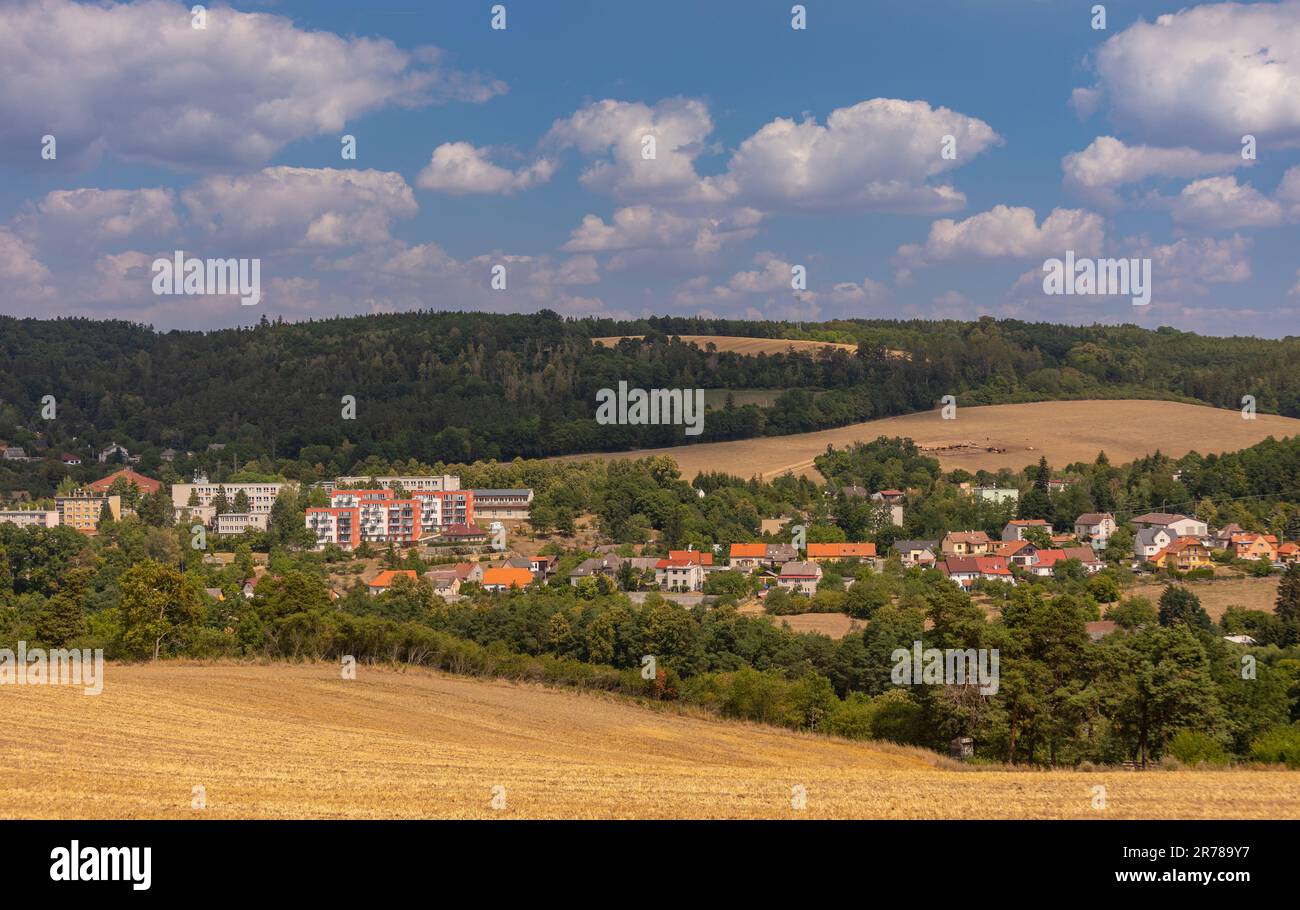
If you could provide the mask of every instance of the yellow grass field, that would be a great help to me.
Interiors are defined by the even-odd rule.
[[[593,455],[562,456],[567,459],[643,457],[647,455],[673,456],[687,480],[704,471],[721,471],[746,477],[757,475],[769,480],[786,472],[818,478],[812,459],[831,446],[842,448],[884,435],[910,437],[938,457],[944,470],[1021,468],[1045,455],[1057,468],[1078,460],[1092,461],[1103,449],[1113,464],[1124,463],[1157,450],[1177,458],[1193,450],[1205,454],[1243,449],[1271,435],[1279,438],[1300,434],[1300,419],[1259,414],[1255,420],[1243,420],[1239,412],[1173,402],[1137,400],[1044,402],[978,407],[959,407],[956,420],[942,420],[939,410],[876,420],[812,433]]]
[[[1241,576],[1230,578],[1217,578],[1211,581],[1182,581],[1177,584],[1191,590],[1200,600],[1208,615],[1217,622],[1229,606],[1238,606],[1273,613],[1281,577],[1275,576],[1259,578]],[[1156,604],[1165,588],[1164,584],[1148,584],[1135,585],[1124,591],[1124,596],[1142,596]]]
[[[735,336],[681,335],[677,337],[684,343],[693,343],[702,349],[710,343],[714,343],[719,351],[733,352],[748,356],[767,354],[785,353],[791,350],[799,352],[813,352],[825,348],[836,348],[855,353],[858,345],[815,341],[760,338]],[[612,347],[616,345],[622,338],[643,338],[640,334],[630,336],[611,336],[592,338],[593,342]]]
[[[359,668],[356,681],[342,680],[335,665],[162,664],[107,667],[103,694],[92,698],[71,687],[5,686],[0,703],[0,818],[1066,818],[1300,818],[1300,773],[1282,771],[1080,772],[970,771],[918,750],[848,742],[639,706],[625,701],[522,684],[462,679],[428,672]],[[1093,787],[1106,787],[1106,809],[1092,809]],[[796,786],[806,791],[806,808],[797,812],[790,803]],[[206,808],[191,808],[198,786],[205,788]]]

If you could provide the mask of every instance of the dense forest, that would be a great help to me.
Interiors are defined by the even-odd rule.
[[[47,321],[0,317],[0,439],[31,449],[87,455],[114,440],[143,456],[142,470],[156,469],[163,449],[196,452],[194,467],[214,468],[218,461],[290,460],[338,473],[369,457],[449,462],[543,456],[801,432],[934,407],[943,395],[956,395],[966,405],[1067,398],[1170,398],[1235,408],[1251,393],[1261,411],[1300,417],[1300,339],[1207,338],[1166,328],[1074,327],[983,319],[977,322],[851,321],[824,323],[741,322],[668,317],[626,322],[598,319],[565,319],[545,310],[533,315],[422,312],[262,325],[211,332],[161,332],[130,323],[64,319]],[[595,422],[595,392],[622,382],[639,387],[773,391],[769,405],[727,403],[709,412],[702,435],[685,437],[678,426],[606,426]],[[672,339],[678,334],[726,334],[849,342],[858,350],[747,356],[698,348]],[[0,489],[45,490],[40,478],[0,477]],[[618,334],[647,335],[611,348],[591,344],[590,338]],[[43,419],[45,396],[53,396],[57,419]],[[355,419],[344,419],[344,396],[355,397]]]

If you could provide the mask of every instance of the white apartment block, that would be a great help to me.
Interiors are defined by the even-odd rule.
[[[269,513],[284,484],[280,483],[230,483],[220,484],[207,482],[205,478],[197,478],[196,482],[187,484],[172,484],[171,491],[173,506],[181,510],[189,505],[192,492],[197,494],[198,505],[205,507],[212,505],[220,490],[224,489],[227,501],[233,508],[235,498],[240,491],[244,492],[249,502],[249,512],[253,514]]]
[[[216,517],[215,532],[220,535],[238,535],[250,528],[264,532],[268,527],[269,512],[267,513],[226,513]]]
[[[332,482],[327,482],[321,485],[329,492],[338,489],[353,489],[373,481],[390,488],[395,485],[399,485],[409,493],[432,491],[454,491],[460,489],[460,477],[452,475],[399,476],[398,475],[369,477],[365,476],[346,476],[337,478]]]
[[[0,510],[0,523],[11,523],[21,527],[42,527],[51,528],[59,525],[59,512],[54,510],[26,509],[24,510]]]

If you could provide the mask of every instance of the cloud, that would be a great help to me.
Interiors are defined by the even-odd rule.
[[[514,171],[494,164],[487,159],[487,152],[465,142],[454,142],[441,145],[434,150],[430,162],[417,176],[416,185],[421,188],[457,195],[478,193],[507,195],[548,182],[555,170],[554,162],[544,158]]]
[[[652,249],[686,249],[696,253],[714,253],[725,244],[753,237],[761,215],[752,209],[742,209],[724,216],[678,214],[672,211],[649,205],[637,205],[617,209],[608,223],[594,214],[585,215],[580,226],[572,230],[569,241],[561,248],[570,252],[607,252]]]
[[[393,220],[415,216],[418,208],[412,190],[399,173],[378,171],[271,167],[249,175],[204,177],[180,195],[191,216],[208,239],[276,250],[335,248],[387,241]]]
[[[39,136],[52,133],[58,141],[59,159],[85,164],[104,154],[130,161],[190,170],[259,166],[296,139],[340,133],[348,122],[385,107],[415,108],[451,101],[482,102],[506,90],[505,84],[446,66],[438,48],[402,50],[389,40],[340,36],[296,27],[289,18],[263,13],[246,13],[223,7],[208,9],[205,29],[193,29],[188,4],[150,0],[129,4],[74,3],[69,0],[23,0],[0,6],[0,156],[17,161],[39,161]]]
[[[180,225],[175,208],[175,196],[172,190],[163,188],[125,189],[80,188],[82,189],[52,191],[16,219],[15,223],[18,230],[37,240],[56,243],[65,242],[75,246],[95,246],[119,243],[140,236],[159,237],[178,230]]]
[[[1190,146],[1206,150],[1239,149],[1242,136],[1250,133],[1273,147],[1300,147],[1300,2],[1204,5],[1157,17],[1154,22],[1140,21],[1107,40],[1095,55],[1096,84],[1082,102],[1076,100],[1076,109],[1106,109],[1113,123],[1124,132],[1161,146]]]
[[[1204,153],[1188,147],[1163,148],[1141,145],[1128,145],[1112,136],[1098,136],[1085,150],[1067,155],[1061,160],[1066,186],[1086,197],[1110,206],[1119,206],[1120,199],[1113,191],[1119,187],[1155,177],[1197,177],[1208,174],[1223,173],[1251,163],[1242,159],[1238,153]]]
[[[44,296],[50,276],[48,268],[37,259],[34,249],[18,235],[8,228],[0,226],[0,283],[5,284],[7,293],[23,299],[32,299]]]
[[[695,170],[694,160],[705,150],[705,142],[714,127],[706,105],[697,99],[669,98],[650,106],[641,102],[625,102],[608,99],[593,103],[554,123],[543,142],[558,148],[574,148],[593,160],[579,180],[590,189],[623,200],[653,200],[659,204],[713,202],[723,201],[721,193]],[[648,137],[653,139],[653,158],[649,156]]]
[[[933,213],[955,210],[965,204],[965,196],[948,185],[931,185],[926,181],[970,160],[1001,140],[987,123],[943,108],[933,108],[926,102],[877,98],[832,111],[824,126],[809,116],[801,122],[779,117],[742,142],[730,161],[726,175],[718,181],[730,197],[765,211],[881,211]],[[943,136],[954,136],[956,159],[942,158]]]
[[[1002,140],[986,122],[926,102],[878,98],[831,111],[824,126],[810,116],[800,121],[777,117],[740,143],[721,174],[706,177],[699,175],[694,161],[712,148],[708,142],[714,126],[705,103],[696,99],[672,98],[651,105],[610,100],[599,101],[554,124],[544,141],[598,158],[582,175],[583,184],[618,199],[670,204],[721,204],[750,207],[766,212],[889,211],[937,213],[962,207],[966,197],[949,185],[927,181],[973,159]],[[943,157],[944,136],[953,136],[955,158]],[[643,152],[647,135],[655,137],[655,156],[648,159]]]
[[[1234,176],[1226,176],[1203,179],[1187,185],[1172,202],[1171,212],[1175,222],[1213,228],[1272,227],[1283,222],[1283,209],[1279,203],[1260,193],[1248,184],[1239,184]]]
[[[673,298],[675,304],[696,313],[730,312],[742,317],[759,319],[786,318],[802,319],[861,318],[869,308],[881,306],[889,301],[891,294],[886,286],[868,277],[860,283],[846,282],[832,283],[825,292],[814,288],[816,274],[808,272],[809,290],[795,290],[792,285],[794,263],[770,251],[762,251],[754,257],[755,269],[736,272],[723,283],[715,283],[706,276],[698,276],[678,285]]]
[[[895,261],[906,270],[933,262],[969,258],[1024,258],[1061,255],[1067,250],[1073,250],[1079,255],[1090,255],[1102,248],[1104,237],[1104,226],[1100,216],[1084,210],[1056,208],[1038,226],[1034,211],[1028,207],[998,206],[960,221],[942,219],[932,223],[925,245],[905,245],[899,248]]]

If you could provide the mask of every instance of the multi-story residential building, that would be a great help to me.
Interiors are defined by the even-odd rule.
[[[1212,563],[1209,550],[1198,538],[1189,536],[1176,539],[1150,559],[1152,563],[1162,568],[1171,568],[1180,571],[1189,571],[1193,569],[1211,567]]]
[[[1084,513],[1077,517],[1075,524],[1075,535],[1079,542],[1089,544],[1096,550],[1104,549],[1117,528],[1114,516],[1110,513]]]
[[[994,486],[976,486],[971,490],[974,497],[988,502],[999,503],[1009,502],[1014,503],[1018,502],[1020,493],[1017,488],[1002,488]]]
[[[328,492],[341,488],[356,488],[374,481],[387,489],[398,485],[409,494],[419,491],[451,491],[460,489],[460,478],[454,475],[406,475],[372,476],[346,476],[337,478],[331,482],[325,482],[320,485]]]
[[[1142,560],[1149,560],[1165,548],[1178,537],[1177,532],[1164,528],[1145,528],[1138,531],[1135,537],[1134,550],[1135,557]]]
[[[0,510],[0,523],[9,523],[22,527],[56,527],[59,522],[59,513],[55,510],[31,509],[15,509],[11,510]]]
[[[903,565],[908,567],[915,566],[933,566],[936,561],[936,554],[940,549],[938,541],[916,540],[899,540],[892,544],[891,549],[899,554]]]
[[[1001,539],[1005,542],[1024,540],[1025,532],[1032,528],[1040,528],[1050,536],[1052,529],[1049,523],[1042,519],[1010,520],[1002,531]]]
[[[72,496],[57,497],[55,502],[59,525],[69,526],[81,532],[90,534],[96,531],[101,513],[106,503],[114,520],[121,520],[121,497],[116,495],[88,494],[77,494]]]
[[[941,542],[941,551],[944,556],[968,556],[985,555],[990,551],[992,542],[987,534],[982,531],[954,531],[948,533]]]
[[[823,572],[820,565],[815,562],[807,562],[793,561],[785,563],[782,567],[778,581],[779,587],[795,593],[811,596],[816,593],[818,582],[822,579]]]
[[[741,543],[732,543],[729,552],[729,568],[750,571],[758,568],[773,567],[798,558],[798,549],[791,544]],[[682,555],[685,551],[677,551],[674,555]],[[704,555],[711,559],[711,554]]]
[[[1208,524],[1195,518],[1179,514],[1152,512],[1132,518],[1132,522],[1135,528],[1139,529],[1159,527],[1176,531],[1179,537],[1203,537],[1208,536]]]
[[[528,520],[534,492],[530,489],[475,489],[471,491],[473,508],[480,520]]]
[[[191,493],[196,497],[198,506],[211,506],[223,489],[228,502],[232,507],[237,494],[242,491],[248,497],[250,513],[269,513],[284,484],[276,482],[234,483],[210,483],[205,476],[200,475],[194,479],[194,483],[171,485],[171,493],[173,505],[176,509],[182,509],[190,505]]]
[[[1254,561],[1263,558],[1273,562],[1277,560],[1277,538],[1273,535],[1252,534],[1248,533],[1233,536],[1230,549],[1235,558]]]
[[[356,489],[335,487],[330,494],[330,506],[306,509],[306,525],[317,535],[317,549],[332,543],[349,550],[364,542],[409,546],[434,538],[450,539],[454,537],[475,538],[483,533],[472,525],[474,513],[473,491],[451,490],[422,490],[411,492],[407,498],[399,498],[394,489]],[[472,534],[465,534],[466,528],[474,530]]]
[[[704,570],[700,562],[685,558],[659,559],[656,564],[656,582],[662,590],[696,592],[702,589],[705,576]]]
[[[216,516],[215,530],[218,535],[238,535],[251,528],[256,530],[265,531],[268,525],[269,513],[227,513]]]
[[[360,531],[357,508],[318,508],[307,508],[305,520],[306,527],[313,531],[317,538],[316,549],[320,550],[329,544],[333,544],[345,550],[355,549],[360,543]]]

